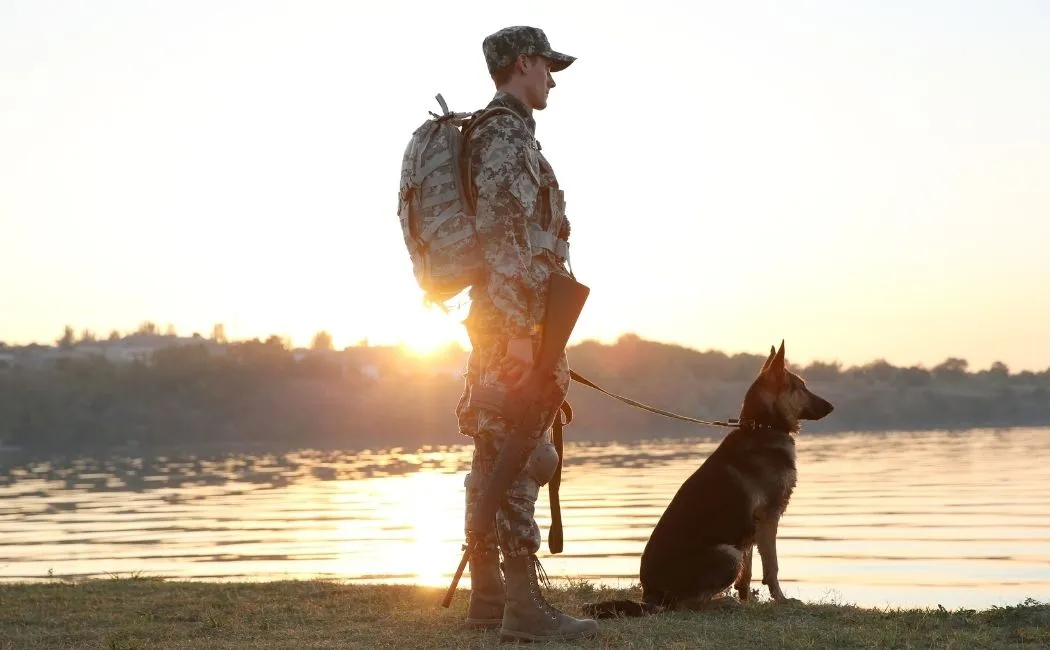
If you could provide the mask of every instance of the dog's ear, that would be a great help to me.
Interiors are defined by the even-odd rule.
[[[774,346],[771,346],[769,355],[765,361],[760,371],[760,374],[766,372],[769,368],[776,354],[776,350]]]
[[[782,374],[785,370],[785,350],[784,341],[782,340],[779,350],[776,353],[772,358],[769,364],[769,370],[778,375]]]
[[[773,390],[778,398],[785,385],[786,379],[785,355],[784,343],[782,339],[780,349],[775,351],[771,349],[771,355],[763,369],[762,377],[765,384]]]

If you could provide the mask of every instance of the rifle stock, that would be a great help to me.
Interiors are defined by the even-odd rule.
[[[562,355],[591,290],[569,276],[557,273],[550,275],[541,342],[533,367],[522,388],[507,393],[503,413],[510,432],[501,448],[478,505],[470,521],[463,555],[458,568],[442,602],[442,607],[449,607],[459,581],[470,557],[482,537],[494,524],[496,513],[507,491],[528,461],[529,436],[531,432],[526,424],[536,420],[537,403],[549,388],[554,369]]]

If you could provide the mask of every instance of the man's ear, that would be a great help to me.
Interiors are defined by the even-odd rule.
[[[516,59],[515,64],[518,72],[523,75],[527,73],[533,62],[533,59],[531,55],[521,54]]]

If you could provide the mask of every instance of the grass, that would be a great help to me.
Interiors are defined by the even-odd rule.
[[[323,581],[296,581],[261,583],[199,583],[136,577],[83,581],[0,585],[0,649],[131,648],[255,649],[288,648],[499,648],[497,631],[464,631],[458,627],[466,607],[467,591],[460,591],[449,610],[439,607],[443,589],[406,586],[362,586]],[[1028,600],[1021,604],[978,611],[871,609],[831,604],[778,605],[763,601],[731,612],[677,613],[638,619],[602,621],[599,637],[576,644],[548,644],[543,647],[662,648],[752,647],[757,648],[1050,648],[1050,604]],[[581,603],[620,597],[639,598],[637,590],[597,589],[585,583],[551,590],[549,600],[573,614]]]

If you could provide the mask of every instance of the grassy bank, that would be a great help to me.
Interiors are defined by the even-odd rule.
[[[499,646],[496,632],[468,632],[457,627],[466,606],[466,591],[457,596],[450,611],[439,607],[442,589],[397,586],[350,586],[321,581],[224,584],[164,581],[149,579],[116,579],[71,583],[0,585],[0,649],[115,648],[478,648]],[[662,615],[649,618],[603,622],[600,635],[577,646],[612,648],[760,647],[765,648],[1031,648],[1050,646],[1050,604],[1028,603],[986,610],[876,610],[834,605],[776,605],[764,602],[731,612]],[[582,603],[613,597],[638,597],[638,592],[594,589],[586,585],[551,591],[550,600],[571,612]]]

